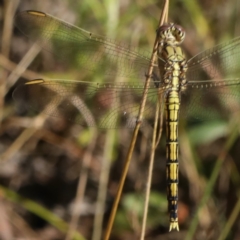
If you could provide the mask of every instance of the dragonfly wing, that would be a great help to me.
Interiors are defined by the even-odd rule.
[[[60,20],[50,15],[41,12],[33,11],[24,11],[16,15],[15,19],[15,23],[21,32],[32,39],[37,41],[37,43],[45,49],[55,54],[60,59],[67,61],[69,61],[74,58],[81,69],[81,67],[93,71],[101,70],[102,73],[114,76],[117,74],[122,77],[135,78],[139,80],[139,78],[145,78],[150,62],[149,54],[144,55],[130,49],[126,46],[117,43],[104,37],[96,35],[70,24]]]
[[[234,77],[238,78],[240,75],[240,37],[236,38],[232,40],[222,44],[220,44],[211,49],[202,52],[192,58],[188,62],[188,67],[187,78],[189,81],[214,80],[222,80],[227,79],[225,80],[231,79]]]
[[[224,80],[219,80],[208,82],[207,81],[189,82],[187,88],[181,95],[181,116],[187,117],[191,119],[200,120],[220,119],[224,119],[228,118],[233,112],[240,111],[240,79],[226,79]]]
[[[55,117],[60,117],[64,119],[84,126],[104,128],[117,128],[121,127],[134,128],[136,123],[143,92],[143,84],[135,85],[131,85],[124,83],[117,83],[113,85],[112,83],[105,83],[105,84],[75,81],[53,80],[47,80],[40,79],[30,81],[23,85],[20,85],[14,92],[13,96],[16,101],[24,104],[26,108],[31,110],[34,112],[45,112],[45,114]],[[142,125],[149,119],[153,118],[155,111],[154,107],[157,100],[157,89],[153,86],[148,89],[148,94],[146,106],[144,113]]]

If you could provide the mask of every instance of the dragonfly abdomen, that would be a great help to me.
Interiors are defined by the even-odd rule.
[[[178,164],[179,166],[178,157],[178,119],[180,104],[179,95],[178,91],[169,91],[165,99],[166,126],[166,154],[167,158],[166,169],[167,184],[167,188],[168,208],[170,216],[170,225],[169,232],[173,229],[179,230],[178,221],[177,211],[178,191]]]

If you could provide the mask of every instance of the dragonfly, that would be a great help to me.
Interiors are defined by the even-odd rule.
[[[42,111],[51,101],[54,107],[49,109],[46,113],[54,117],[62,117],[68,120],[84,126],[103,128],[134,128],[138,117],[139,108],[144,88],[144,81],[150,62],[150,53],[142,53],[102,36],[97,35],[63,21],[43,12],[28,10],[17,14],[15,18],[16,25],[21,32],[35,41],[44,49],[54,54],[61,60],[70,61],[74,59],[77,63],[80,70],[84,69],[102,74],[107,80],[97,82],[93,81],[64,80],[56,79],[35,79],[27,82],[17,87],[12,95],[17,102],[25,102],[28,108],[35,111]],[[179,160],[178,123],[180,117],[197,119],[206,121],[216,118],[228,116],[234,112],[239,111],[240,101],[240,36],[225,43],[217,45],[211,49],[204,51],[189,59],[186,58],[181,46],[186,34],[182,27],[172,23],[162,25],[157,29],[158,43],[157,60],[154,66],[148,91],[145,109],[141,126],[144,127],[155,113],[155,106],[158,101],[164,106],[166,125],[166,165],[167,193],[169,217],[169,230],[179,230],[178,217],[178,176]],[[117,78],[123,81],[113,81]]]

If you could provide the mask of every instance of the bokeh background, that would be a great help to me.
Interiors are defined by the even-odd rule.
[[[45,76],[57,79],[73,79],[84,80],[85,72],[68,59],[60,64],[54,56],[40,49],[14,26],[14,15],[20,11],[33,9],[45,12],[92,32],[108,37],[150,54],[163,1],[95,0],[84,1],[66,0],[41,1],[33,0],[0,0],[1,39],[0,68],[0,190],[0,239],[55,239],[101,239],[104,232],[116,191],[122,168],[131,137],[131,129],[113,129],[107,130],[89,129],[66,121],[60,118],[53,118],[43,114],[30,117],[26,112],[18,108],[18,103],[12,99],[12,94],[17,85],[24,81]],[[227,121],[217,120],[190,125],[183,119],[180,124],[180,155],[179,214],[180,232],[168,232],[168,219],[166,195],[165,164],[165,131],[156,152],[153,175],[146,235],[146,239],[240,239],[239,202],[239,189],[240,183],[239,168],[240,160],[239,115],[234,115]],[[203,50],[240,35],[240,3],[236,0],[225,1],[221,0],[176,1],[170,1],[169,20],[183,26],[187,35],[183,47],[188,57],[193,56]],[[143,128],[139,134],[114,226],[111,239],[139,239],[149,158],[152,128]],[[91,81],[104,81],[104,76],[100,74],[91,74]]]

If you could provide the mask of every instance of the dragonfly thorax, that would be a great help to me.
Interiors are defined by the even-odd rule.
[[[165,86],[166,89],[173,89],[171,90],[181,91],[185,89],[187,81],[186,80],[187,62],[180,46],[175,46],[166,44],[164,45],[159,47],[158,52],[158,65],[160,73],[160,76],[161,80]]]
[[[160,73],[161,80],[164,84],[166,88],[175,90],[180,91],[184,89],[186,84],[186,80],[187,62],[184,54],[180,45],[185,37],[185,31],[179,25],[171,24],[162,25],[158,30],[159,43],[158,52],[158,65]]]

